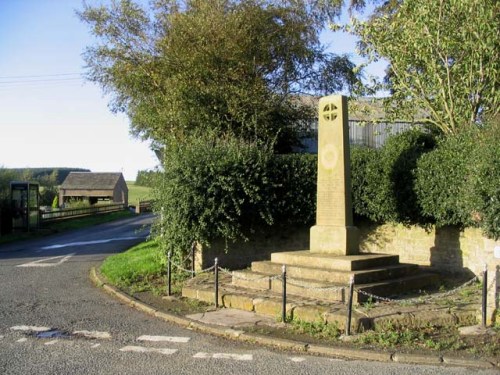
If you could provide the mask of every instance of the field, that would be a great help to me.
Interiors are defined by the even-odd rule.
[[[142,186],[135,185],[135,181],[126,181],[129,191],[128,199],[129,205],[133,205],[133,206],[137,205],[138,201],[141,200],[147,200],[151,199],[152,195],[151,192],[151,188]]]

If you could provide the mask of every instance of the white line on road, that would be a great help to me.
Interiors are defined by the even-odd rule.
[[[56,344],[56,343],[60,341],[58,340],[51,340],[53,341],[49,341],[44,344],[44,345],[48,346]]]
[[[94,331],[80,330],[78,331],[74,331],[73,334],[83,336],[87,338],[94,339],[111,339],[111,334],[107,332]]]
[[[300,362],[304,362],[306,359],[302,357],[292,357],[289,359],[293,362],[299,363]]]
[[[60,265],[65,262],[69,260],[74,254],[75,253],[64,256],[59,256],[47,258],[27,263],[15,266],[18,267],[52,267]],[[58,262],[51,262],[45,263],[48,261],[57,259],[61,258]]]
[[[144,335],[137,338],[137,341],[141,341],[162,342],[166,342],[181,343],[185,343],[189,342],[190,338],[188,337],[182,337],[162,336],[154,336]]]
[[[22,343],[27,341],[27,338],[22,338],[18,340],[15,342]]]
[[[253,360],[253,355],[249,354],[245,354],[239,355],[241,354],[221,353],[214,353],[212,354],[201,352],[194,354],[193,358],[206,359],[214,358],[215,359],[229,359],[241,361],[249,361]]]
[[[166,355],[170,355],[175,353],[179,350],[175,349],[161,348],[149,348],[137,346],[126,346],[118,350],[125,352],[129,352],[148,353],[146,352],[158,353]]]
[[[91,348],[96,348],[100,346],[102,344],[97,343],[92,345],[91,344]]]
[[[34,326],[20,325],[18,326],[14,326],[10,327],[11,330],[18,331],[22,331],[41,332],[45,332],[50,330],[52,329],[48,327],[38,326]]]
[[[130,240],[141,239],[145,239],[148,237],[142,236],[131,236],[127,237],[115,238],[98,240],[86,241],[73,242],[62,244],[56,244],[43,247],[40,249],[47,250],[52,249],[56,249],[73,246],[83,246],[88,245],[108,243],[114,241]]]

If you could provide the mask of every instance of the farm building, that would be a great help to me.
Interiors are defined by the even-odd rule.
[[[81,172],[71,172],[66,178],[59,189],[59,202],[61,205],[71,200],[88,200],[90,204],[95,204],[99,201],[108,201],[111,203],[122,203],[128,206],[128,188],[122,173],[103,173]]]

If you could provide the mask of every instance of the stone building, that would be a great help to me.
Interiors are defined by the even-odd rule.
[[[128,204],[128,188],[122,173],[104,173],[82,172],[71,172],[66,178],[59,189],[59,203],[62,205],[71,200],[88,200],[90,204],[95,204],[99,201],[107,201],[110,203],[123,203],[126,207]]]

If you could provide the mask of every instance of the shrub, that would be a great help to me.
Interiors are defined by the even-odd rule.
[[[135,185],[149,187],[153,187],[154,185],[155,178],[158,178],[159,174],[159,172],[154,170],[139,170],[136,177],[135,184]]]
[[[210,239],[219,237],[231,241],[243,239],[260,225],[273,223],[270,208],[273,197],[269,167],[272,154],[270,147],[244,142],[231,138],[218,138],[208,135],[191,139],[187,142],[179,142],[170,144],[165,154],[163,178],[159,179],[154,190],[156,198],[155,210],[160,213],[161,218],[156,230],[163,234],[164,249],[173,251],[174,255],[180,256],[188,250],[193,240],[207,245]]]
[[[471,173],[470,169],[472,153],[475,147],[474,138],[477,132],[467,132],[459,135],[445,137],[440,140],[436,149],[422,157],[418,162],[418,167],[416,173],[416,191],[423,214],[438,226],[452,225],[463,226],[471,223],[470,211],[467,207],[466,193],[468,184],[470,184]]]
[[[55,195],[52,202],[51,207],[54,208],[59,208],[59,196],[57,195]]]
[[[378,211],[374,204],[375,201],[374,196],[376,189],[370,186],[370,177],[376,174],[379,170],[379,165],[377,162],[379,158],[380,151],[372,148],[361,146],[352,146],[350,156],[351,165],[352,202],[354,214],[367,218],[371,218],[373,220],[377,220],[378,216],[371,214]],[[370,168],[375,168],[377,171],[371,171]]]
[[[419,223],[423,221],[414,189],[414,172],[416,168],[418,159],[424,154],[432,150],[435,145],[434,137],[417,129],[413,129],[390,137],[382,149],[375,151],[361,151],[360,155],[354,153],[353,180],[356,187],[354,200],[357,213],[377,222],[397,222],[407,224]]]
[[[274,196],[271,209],[275,223],[286,224],[312,225],[315,221],[316,205],[317,169],[317,155],[305,154],[288,154],[284,155],[277,155],[272,160],[270,175],[272,175]]]
[[[416,176],[417,181],[416,188],[419,201],[423,212],[435,222],[437,226],[454,225],[463,227],[470,226],[481,227],[486,236],[496,239],[500,238],[500,126],[486,125],[480,129],[474,129],[455,136],[451,136],[441,139],[436,149],[419,160]]]
[[[467,190],[463,189],[467,194],[467,205],[472,213],[472,219],[477,220],[476,224],[481,226],[485,235],[496,240],[500,239],[500,127],[497,123],[488,125],[482,130],[477,139],[470,165],[471,169],[471,183]]]

